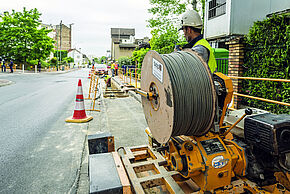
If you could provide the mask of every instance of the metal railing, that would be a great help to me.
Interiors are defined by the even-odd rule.
[[[118,75],[122,80],[125,83],[136,88],[140,88],[141,73],[141,69],[139,68],[132,68],[127,67],[123,68],[119,68],[118,71]]]
[[[128,68],[120,68],[119,71],[119,76],[122,80],[125,83],[136,88],[140,88],[141,73],[141,69],[139,68],[132,68],[126,67]],[[239,93],[234,91],[233,96],[237,96],[254,99],[270,103],[272,103],[286,106],[290,106],[290,103],[273,100],[248,95]],[[262,81],[266,81],[283,82],[290,83],[290,80],[286,79],[282,79],[264,78],[247,77],[243,77],[227,76],[233,80],[251,80]],[[227,70],[228,65],[224,62],[228,60],[226,59],[222,59],[219,67],[218,72],[223,72],[221,73],[227,74]],[[231,110],[235,110],[234,108],[230,108]]]
[[[252,96],[235,92],[234,91],[233,95],[236,96],[244,97],[258,100],[271,103],[283,105],[288,106],[290,106],[290,103],[277,101],[276,100],[272,100],[259,97]],[[286,79],[279,79],[267,78],[263,78],[247,77],[243,77],[227,76],[232,79],[248,80],[265,81],[283,82],[290,83],[290,80]]]
[[[228,75],[228,58],[216,58],[217,68],[217,72],[220,72],[226,75]]]

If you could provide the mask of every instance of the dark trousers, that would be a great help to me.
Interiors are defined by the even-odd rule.
[[[13,72],[13,66],[10,66],[10,70],[12,74]]]
[[[112,73],[112,77],[114,77],[115,71],[115,69],[111,69]]]
[[[6,66],[2,65],[2,72],[6,72]]]

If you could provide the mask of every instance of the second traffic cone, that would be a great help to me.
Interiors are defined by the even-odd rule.
[[[73,116],[68,118],[65,120],[66,122],[81,123],[87,122],[93,119],[93,117],[91,116],[87,116],[85,111],[84,102],[82,87],[81,79],[79,79],[77,92],[76,99],[75,107]]]

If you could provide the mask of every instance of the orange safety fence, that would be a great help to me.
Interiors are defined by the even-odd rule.
[[[235,92],[233,94],[233,98],[234,100],[234,96],[238,96],[248,98],[254,99],[266,102],[277,104],[288,106],[290,106],[290,103],[282,102],[274,100],[267,99],[259,97],[252,96]],[[243,80],[251,80],[262,81],[266,81],[283,82],[290,83],[290,80],[288,79],[281,79],[265,78],[247,77],[243,77],[227,76],[232,79]],[[230,110],[235,110],[235,109],[231,107]],[[234,105],[234,102],[233,103]]]
[[[123,81],[125,83],[133,86],[136,88],[140,88],[140,84],[141,76],[140,71],[141,73],[141,69],[137,68],[127,68],[125,72],[121,67],[119,70],[119,76]],[[267,99],[259,97],[252,96],[235,92],[233,94],[233,98],[234,100],[234,96],[238,96],[248,98],[254,99],[266,102],[278,104],[288,106],[290,106],[290,103]],[[290,83],[290,80],[288,79],[283,79],[263,78],[247,77],[243,77],[227,76],[233,80],[239,79],[242,80],[249,80],[264,81],[268,81],[283,82]],[[228,108],[231,110],[235,110],[232,105],[232,107]],[[136,72],[139,70],[140,70],[138,73]],[[234,102],[231,103],[234,104]]]

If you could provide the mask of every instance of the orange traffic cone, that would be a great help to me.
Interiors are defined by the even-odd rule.
[[[73,116],[68,118],[65,120],[66,122],[81,123],[87,122],[93,119],[93,117],[91,116],[87,116],[85,110],[84,103],[84,99],[83,95],[81,79],[79,79],[77,92],[76,99],[75,107]]]

